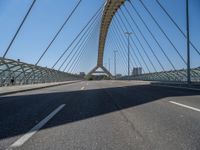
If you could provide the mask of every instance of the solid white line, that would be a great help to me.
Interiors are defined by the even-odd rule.
[[[63,104],[58,107],[45,118],[36,125],[27,133],[20,138],[16,141],[10,146],[11,148],[18,147],[22,146],[24,143],[36,133],[37,133],[39,129],[40,129],[52,118],[66,105],[64,104]]]
[[[84,90],[85,87],[82,87],[81,90]]]
[[[169,102],[183,107],[196,111],[200,112],[200,109],[186,105],[172,101],[169,101]]]

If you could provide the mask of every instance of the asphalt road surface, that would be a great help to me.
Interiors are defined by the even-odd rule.
[[[3,96],[0,97],[0,149],[39,150],[200,150],[200,91],[195,91],[191,90],[166,87],[154,86],[142,82],[128,81],[85,81],[76,83],[54,87]]]

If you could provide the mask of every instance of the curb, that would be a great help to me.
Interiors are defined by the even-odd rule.
[[[75,83],[80,82],[80,80],[78,81],[74,81],[66,83],[60,83],[53,85],[44,86],[38,87],[27,89],[20,90],[18,91],[14,91],[2,93],[0,93],[0,96],[3,96],[11,94],[19,93],[23,92],[36,90],[41,89],[52,87],[64,85]]]
[[[157,84],[150,84],[151,86],[155,86],[166,87],[179,89],[190,90],[196,91],[200,91],[200,88],[190,87],[181,86],[171,85]]]

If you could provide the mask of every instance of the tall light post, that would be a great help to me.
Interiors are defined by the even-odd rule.
[[[127,55],[128,59],[128,81],[130,78],[130,37],[132,33],[133,32],[125,32],[125,35],[127,35],[128,44],[127,47],[128,51],[127,53],[128,57]]]
[[[186,24],[187,38],[187,82],[189,86],[191,82],[190,69],[190,38],[189,23],[189,2],[190,1],[186,0]]]
[[[107,68],[107,63],[103,64],[105,65],[105,68]]]
[[[108,67],[110,73],[110,58],[108,58]]]
[[[117,50],[112,51],[114,52],[114,68],[115,80],[116,78],[116,56]]]

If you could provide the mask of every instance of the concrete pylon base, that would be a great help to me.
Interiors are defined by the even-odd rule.
[[[88,78],[90,76],[94,73],[103,73],[107,74],[110,78],[112,78],[112,74],[103,66],[97,66],[93,68],[87,75]],[[101,71],[97,71],[97,69],[98,69],[100,68],[103,70]]]

